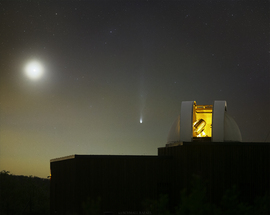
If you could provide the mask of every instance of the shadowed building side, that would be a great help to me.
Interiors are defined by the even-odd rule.
[[[200,176],[207,184],[209,198],[213,202],[217,203],[226,190],[231,188],[234,184],[240,189],[243,199],[248,202],[252,202],[256,196],[262,196],[270,192],[270,143],[239,143],[235,142],[225,143],[218,143],[209,142],[199,143],[196,142],[192,143],[184,143],[180,145],[172,147],[167,147],[159,148],[158,151],[159,156],[169,156],[173,157],[171,165],[171,169],[179,172],[176,176],[178,182],[182,182],[173,184],[173,192],[174,199],[179,199],[179,190],[190,186],[190,182],[194,174]]]
[[[115,211],[119,212],[128,211],[142,211],[143,207],[141,203],[146,199],[156,199],[159,191],[157,188],[159,183],[167,182],[167,177],[169,173],[170,157],[146,156],[123,156],[89,155],[73,155],[65,158],[55,159],[51,160],[51,214],[59,214],[82,213],[82,204],[89,199],[94,200],[101,199],[101,211]]]

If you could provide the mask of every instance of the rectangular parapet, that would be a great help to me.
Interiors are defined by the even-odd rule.
[[[51,163],[54,162],[66,160],[73,159],[77,159],[98,158],[115,158],[117,157],[122,158],[126,157],[125,158],[129,157],[130,158],[141,158],[139,157],[146,158],[154,158],[158,156],[156,155],[81,155],[73,154],[75,155],[64,156],[66,157],[55,158],[50,160]]]
[[[59,158],[55,158],[50,160],[51,163],[54,162],[66,160],[71,159],[73,159],[77,156],[75,155],[71,155],[62,157]]]

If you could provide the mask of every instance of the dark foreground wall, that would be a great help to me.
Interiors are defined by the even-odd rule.
[[[88,200],[97,202],[100,197],[100,206],[101,212],[112,212],[115,214],[122,214],[146,212],[143,207],[142,202],[146,199],[157,199],[160,194],[168,194],[170,201],[170,208],[176,206],[180,199],[180,191],[184,188],[188,188],[194,174],[199,175],[207,184],[207,195],[212,202],[219,200],[224,191],[233,185],[237,185],[246,201],[252,201],[253,197],[263,195],[270,190],[270,143],[254,143],[185,143],[181,146],[158,148],[158,156],[116,156],[94,155],[73,155],[68,157],[51,160],[51,214],[82,214],[82,204]]]
[[[176,200],[180,192],[177,192],[184,187],[189,187],[193,174],[199,175],[206,183],[208,190],[208,198],[214,203],[218,202],[225,191],[236,185],[241,192],[241,200],[251,203],[256,196],[263,196],[266,192],[270,193],[270,143],[185,143],[180,146],[159,148],[158,151],[159,156],[173,156],[172,169],[178,172],[175,175],[171,174],[170,178],[175,178],[176,180],[172,181],[173,190],[173,196]]]
[[[96,201],[100,196],[101,202],[101,211],[113,212],[118,213],[129,211],[142,211],[141,203],[145,198],[155,199],[158,191],[157,188],[159,181],[166,181],[167,175],[166,171],[164,167],[170,166],[171,157],[145,156],[110,156],[88,155],[75,155],[60,159],[55,159],[51,161],[51,214],[69,214],[73,213],[82,214],[82,203],[88,199]]]

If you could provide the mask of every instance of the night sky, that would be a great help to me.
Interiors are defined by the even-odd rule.
[[[13,174],[32,175],[46,178],[49,174],[50,159],[76,154],[145,155],[156,155],[158,147],[165,146],[171,125],[179,114],[182,101],[196,101],[199,105],[213,104],[214,100],[227,100],[228,112],[235,120],[239,126],[244,142],[269,141],[270,124],[269,31],[269,1],[141,1],[0,1],[0,170],[7,170]],[[39,62],[43,70],[42,77],[35,79],[28,78],[24,67],[33,61]]]

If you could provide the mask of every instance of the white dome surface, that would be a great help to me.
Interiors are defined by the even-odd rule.
[[[180,114],[175,120],[173,124],[172,125],[167,138],[167,144],[176,143],[176,142],[180,142]]]
[[[238,142],[242,142],[242,138],[240,130],[237,124],[233,118],[226,112],[225,111],[224,120],[224,142],[233,142],[231,141]]]

